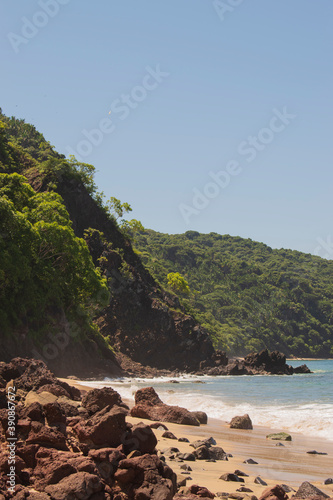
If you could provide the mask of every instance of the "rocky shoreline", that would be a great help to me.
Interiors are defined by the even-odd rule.
[[[177,438],[175,429],[169,426],[177,426],[177,434],[182,433],[182,429],[197,429],[208,421],[204,412],[190,412],[184,408],[165,405],[152,388],[140,389],[136,394],[134,407],[130,410],[117,392],[110,388],[82,391],[55,377],[42,361],[16,358],[9,363],[0,363],[0,413],[1,435],[0,470],[0,499],[61,500],[112,500],[180,499],[213,498],[217,495],[238,500],[267,500],[287,500],[287,490],[279,485],[269,484],[259,476],[251,488],[243,484],[246,478],[238,468],[219,475],[222,490],[227,485],[229,493],[214,491],[208,485],[198,486],[189,478],[194,463],[217,465],[221,468],[231,460],[232,454],[217,444],[214,438],[191,440],[183,435]],[[302,485],[299,492],[295,492],[295,498],[329,498],[328,494],[309,486]],[[240,416],[229,426],[237,429],[252,429],[252,424],[248,416]],[[229,485],[239,483],[238,492],[230,491]],[[161,447],[166,441],[172,445]],[[265,486],[270,486],[265,493]]]
[[[185,373],[199,376],[206,375],[212,376],[239,375],[291,375],[301,373],[312,373],[305,364],[295,368],[288,364],[286,357],[283,353],[276,351],[269,352],[266,348],[258,353],[251,353],[243,358],[231,358],[230,360],[225,352],[218,350],[215,351],[210,358],[200,362],[200,367],[195,370],[190,370]],[[177,377],[184,372],[180,370],[163,370],[148,366],[143,365],[134,361],[123,355],[117,353],[117,359],[122,371],[119,376],[119,372],[116,376],[131,377],[160,377],[162,376]],[[85,380],[102,380],[111,374],[107,372],[100,370],[93,375],[85,378]]]

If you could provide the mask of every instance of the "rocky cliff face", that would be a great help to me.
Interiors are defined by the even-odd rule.
[[[176,369],[190,371],[199,369],[201,361],[209,361],[215,352],[208,334],[192,317],[184,314],[177,298],[162,290],[142,264],[140,259],[114,223],[106,215],[89,195],[84,186],[73,181],[63,181],[59,186],[58,191],[63,198],[73,223],[73,227],[77,235],[82,237],[85,229],[92,228],[103,233],[107,241],[103,241],[97,231],[91,234],[88,240],[88,244],[95,263],[102,257],[99,263],[110,284],[111,294],[110,304],[96,320],[103,335],[108,336],[115,349],[138,363],[161,369]]]

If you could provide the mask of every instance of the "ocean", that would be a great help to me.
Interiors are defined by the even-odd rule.
[[[96,387],[111,386],[120,393],[123,398],[133,400],[135,391],[142,387],[153,386],[162,400],[166,403],[185,407],[192,411],[198,410],[205,411],[209,417],[229,422],[233,416],[249,413],[253,424],[291,432],[298,432],[307,436],[324,438],[333,441],[333,360],[312,360],[305,362],[313,373],[288,376],[236,376],[202,377],[185,375],[175,380],[168,377],[139,379],[106,379],[102,382],[85,382],[85,385]],[[300,361],[288,361],[294,367],[305,363]],[[169,381],[176,380],[180,383],[173,383]]]

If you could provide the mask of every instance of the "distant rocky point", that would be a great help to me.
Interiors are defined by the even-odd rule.
[[[286,356],[282,353],[278,351],[270,352],[266,349],[258,353],[250,353],[245,358],[229,360],[225,352],[217,351],[213,354],[211,362],[215,366],[211,366],[209,362],[203,361],[200,365],[202,372],[209,375],[266,375],[270,374],[279,375],[289,375],[303,373],[311,373],[310,369],[304,364],[298,367],[294,368],[286,363]]]

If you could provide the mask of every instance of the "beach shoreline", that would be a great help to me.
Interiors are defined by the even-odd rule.
[[[292,442],[282,442],[283,446],[277,444],[280,442],[266,439],[266,435],[283,430],[259,426],[255,426],[253,430],[244,430],[230,429],[228,423],[222,420],[210,418],[207,425],[196,427],[176,424],[168,422],[164,424],[178,437],[185,437],[191,442],[212,437],[216,440],[218,446],[222,447],[226,453],[230,453],[234,456],[227,461],[207,462],[203,460],[198,460],[194,462],[186,462],[192,469],[189,475],[183,475],[179,465],[183,463],[166,458],[166,462],[176,473],[179,479],[190,476],[191,480],[187,481],[187,487],[191,484],[199,484],[208,488],[214,493],[221,492],[235,493],[240,486],[245,486],[251,489],[258,498],[267,486],[255,484],[254,479],[259,475],[270,487],[279,484],[285,484],[297,491],[302,482],[309,481],[331,497],[333,486],[323,484],[326,479],[332,477],[333,465],[333,442],[321,438],[308,436],[295,432],[291,432]],[[157,449],[161,450],[174,446],[184,453],[193,451],[189,444],[162,437],[164,431],[158,429],[154,430],[158,441]],[[246,483],[227,482],[218,478],[225,473],[233,473],[238,468],[250,476],[244,478]],[[69,379],[61,379],[83,391],[90,391],[93,387],[81,381]],[[152,424],[152,420],[138,419],[130,416],[126,419],[134,424],[142,421],[148,425]],[[258,464],[251,465],[242,463],[250,457]],[[315,455],[306,453],[312,449],[328,455]],[[123,399],[129,407],[133,407],[133,400]]]

